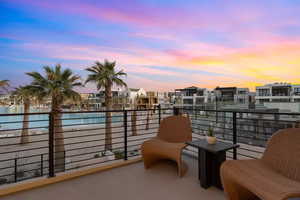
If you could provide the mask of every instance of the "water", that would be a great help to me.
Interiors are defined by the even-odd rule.
[[[82,125],[89,124],[93,125],[102,124],[105,122],[105,113],[71,113],[69,114],[63,114],[62,118],[64,126],[68,127],[68,125]],[[0,116],[0,130],[9,130],[18,129],[22,128],[23,122],[23,116]],[[44,114],[42,115],[33,115],[29,116],[29,122],[30,120],[29,126],[30,128],[43,129],[48,129],[49,121],[49,114]],[[22,113],[24,109],[20,106],[16,107],[0,107],[0,114]],[[47,112],[50,110],[43,109],[31,108],[30,112]],[[113,122],[117,122],[122,120],[120,114],[115,114],[119,116],[114,116],[112,120]]]

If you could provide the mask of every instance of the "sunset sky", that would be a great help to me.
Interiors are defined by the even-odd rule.
[[[97,60],[102,61],[106,58],[110,60],[116,60],[119,68],[128,73],[127,82],[130,87],[142,87],[148,90],[166,91],[193,85],[212,89],[218,86],[230,86],[249,87],[253,90],[254,86],[267,83],[280,82],[300,83],[300,0],[200,0],[66,0],[0,0],[0,79],[10,79],[13,86],[29,83],[30,79],[24,75],[25,72],[42,70],[42,66],[60,63],[63,67],[70,68],[85,79],[86,73],[83,69],[89,67]],[[93,85],[89,85],[87,91],[93,91]]]

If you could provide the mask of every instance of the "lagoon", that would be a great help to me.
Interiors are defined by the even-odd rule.
[[[64,126],[73,125],[96,124],[103,124],[105,121],[105,113],[69,113],[67,114],[63,114],[62,118]],[[17,116],[11,115],[13,116],[0,116],[0,131],[18,129],[22,128],[23,120],[23,115]],[[40,115],[31,115],[29,118],[30,121],[29,126],[30,128],[43,129],[48,129],[49,121],[49,114],[42,114]],[[4,106],[0,108],[0,114],[7,114],[22,113],[23,109],[22,106],[17,106],[11,107]],[[34,113],[41,112],[49,112],[49,110],[43,109],[31,108],[30,112]],[[116,114],[113,118],[113,122],[121,122],[122,118],[120,114]]]

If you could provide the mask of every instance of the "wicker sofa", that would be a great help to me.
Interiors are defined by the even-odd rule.
[[[290,129],[283,129],[274,134],[269,141],[266,149],[261,159],[254,160],[233,160],[224,162],[221,168],[221,177],[225,192],[229,200],[248,200],[252,199],[273,200],[285,200],[300,197],[300,128],[292,128]]]

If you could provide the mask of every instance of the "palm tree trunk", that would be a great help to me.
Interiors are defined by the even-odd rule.
[[[137,114],[135,110],[132,112],[131,121],[132,131],[132,135],[135,136],[137,135],[137,127],[136,129]]]
[[[111,90],[112,84],[109,83],[105,88],[105,97],[106,111],[106,119],[105,126],[106,124],[105,133],[105,149],[106,151],[110,150],[111,152],[112,148],[112,113],[107,111],[110,111],[112,108],[112,92]]]
[[[64,137],[61,116],[62,118],[61,109],[61,105],[57,102],[54,99],[52,106],[52,110],[54,117],[54,132],[55,146],[54,150],[55,154],[55,168],[57,172],[65,171],[65,154]]]
[[[30,100],[26,99],[24,101],[24,108],[23,123],[23,127],[22,131],[21,136],[20,144],[25,144],[29,142],[29,116],[28,114],[30,110]]]
[[[147,110],[146,127],[145,128],[147,130],[149,129],[149,120],[151,120],[149,119],[150,118],[150,113],[149,110]],[[149,108],[148,108],[149,109]]]

